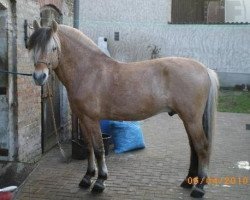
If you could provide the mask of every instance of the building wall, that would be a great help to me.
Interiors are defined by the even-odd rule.
[[[0,155],[0,159],[5,160],[8,158],[6,155],[6,150],[10,150],[9,149],[8,126],[9,120],[8,116],[9,108],[7,92],[8,84],[8,76],[5,74],[0,74],[0,85],[1,89],[0,98],[0,149],[5,152],[1,152]],[[7,1],[0,1],[0,69],[3,70],[7,70],[8,68],[8,45],[7,40],[8,36],[7,32],[8,22],[8,15],[9,15],[8,11],[9,5]]]
[[[166,23],[170,20],[171,5],[171,1],[161,1],[154,4],[154,20],[148,20],[147,12],[151,9],[151,4],[146,3],[142,4],[140,8],[133,8],[142,1],[135,1],[126,7],[119,1],[109,0],[107,4],[92,5],[92,1],[86,0],[81,4],[80,11],[80,29],[97,43],[97,39],[100,35],[108,38],[108,46],[111,56],[121,61],[136,61],[150,59],[151,57],[152,49],[155,45],[160,51],[160,56],[179,56],[190,57],[198,60],[207,66],[221,73],[231,73],[237,76],[241,73],[250,73],[249,47],[250,37],[250,25],[176,25]],[[120,36],[120,41],[114,41],[114,32],[119,32]],[[135,13],[133,17],[126,15],[130,14],[125,10],[131,10]],[[242,78],[238,77],[234,84],[240,84]],[[119,20],[113,18],[120,14]],[[168,8],[162,10],[161,7]],[[159,6],[159,13],[157,7]]]
[[[246,22],[250,23],[250,1],[248,0],[225,0],[225,21],[228,22]]]
[[[40,157],[42,152],[41,145],[41,88],[35,85],[31,77],[23,77],[19,76],[17,79],[18,110],[18,159],[21,161],[29,161],[27,162],[36,161]],[[32,73],[34,69],[33,64],[32,56],[32,52],[27,51],[25,48],[24,39],[24,27],[23,29],[24,20],[27,19],[30,26],[32,26],[33,20],[36,19],[39,21],[40,13],[40,8],[47,5],[51,5],[58,9],[63,16],[63,23],[68,25],[72,25],[73,21],[72,6],[73,1],[53,0],[41,0],[37,1],[25,0],[19,0],[16,7],[17,17],[17,70],[23,72]],[[62,112],[61,114],[63,121],[67,121],[69,110],[68,112],[67,98],[64,87],[62,89],[61,103]],[[33,30],[29,30],[30,34]],[[64,128],[65,132],[66,133],[66,128]]]
[[[135,22],[148,23],[148,22],[155,23],[164,23],[171,20],[171,0],[139,0],[108,0],[102,1],[80,0],[80,20],[87,21],[92,22],[90,21],[118,22],[122,22],[131,23]]]
[[[18,132],[18,160],[26,162],[31,161],[38,158],[41,154],[41,100],[41,92],[40,87],[35,86],[33,82],[32,77],[17,76],[17,95],[18,99],[17,112],[18,122],[17,120]],[[25,46],[24,39],[24,20],[28,20],[28,23],[32,23],[33,19],[39,19],[39,6],[36,1],[21,0],[16,2],[17,28],[17,71],[28,73],[32,73],[34,69],[32,57],[32,53],[27,50]],[[29,33],[33,32],[30,28]]]
[[[8,75],[8,89],[7,96],[9,108],[8,120],[9,152],[9,156],[4,158],[0,157],[0,160],[18,160],[24,162],[33,162],[39,159],[42,153],[41,144],[41,88],[36,86],[35,85],[31,77],[18,76]],[[32,23],[34,19],[40,20],[40,8],[46,5],[54,6],[63,16],[63,23],[72,26],[73,22],[73,0],[20,0],[16,1],[0,0],[0,5],[3,5],[7,9],[8,21],[8,71],[17,71],[25,73],[32,73],[34,69],[32,57],[32,52],[30,52],[25,48],[24,35],[24,20],[28,20],[29,27],[28,32],[32,34]],[[60,104],[62,112],[61,114],[62,122],[68,123],[69,119],[69,114],[68,103],[65,88],[61,87],[61,100]],[[63,124],[63,131],[69,135],[69,131],[65,124]]]
[[[8,105],[8,113],[5,117],[8,119],[5,119],[6,125],[6,130],[5,137],[6,135],[5,142],[7,139],[8,147],[7,145],[8,152],[8,156],[0,156],[0,160],[9,160],[11,161],[16,159],[17,155],[17,125],[16,121],[17,117],[16,113],[17,109],[16,108],[17,104],[16,87],[16,80],[15,76],[11,75],[8,75],[7,91],[6,98],[6,102]],[[5,70],[15,71],[16,67],[16,25],[16,19],[15,6],[7,0],[0,0],[0,4],[5,11],[7,15],[7,24],[6,28],[7,36],[7,62],[7,67],[5,67]],[[0,112],[1,118],[3,113],[4,112]]]

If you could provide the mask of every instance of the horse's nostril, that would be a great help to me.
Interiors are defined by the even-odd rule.
[[[37,79],[37,77],[35,73],[32,74],[33,79]]]
[[[43,73],[42,78],[45,79],[46,77],[46,73]]]

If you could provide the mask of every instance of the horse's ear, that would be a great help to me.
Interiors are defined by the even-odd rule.
[[[38,20],[34,20],[33,23],[33,27],[35,31],[40,28],[41,28],[41,27],[37,21]]]
[[[58,27],[58,23],[54,20],[52,20],[51,28],[52,28],[53,33],[57,32]]]

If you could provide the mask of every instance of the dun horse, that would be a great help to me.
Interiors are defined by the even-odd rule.
[[[54,70],[60,80],[67,89],[68,97],[72,111],[80,120],[80,126],[83,131],[84,140],[88,149],[88,164],[87,171],[79,185],[82,187],[90,187],[91,183],[91,178],[95,176],[96,169],[95,160],[96,158],[98,173],[98,177],[93,186],[92,192],[102,192],[105,188],[104,182],[108,176],[108,172],[105,160],[103,143],[99,125],[99,120],[103,119],[118,120],[142,120],[162,112],[167,112],[171,115],[178,114],[184,124],[189,140],[191,151],[190,166],[188,174],[180,186],[186,188],[192,188],[191,196],[196,197],[201,197],[205,194],[204,187],[206,183],[207,169],[209,164],[212,136],[214,132],[214,121],[216,109],[216,102],[218,87],[218,81],[216,73],[194,60],[186,58],[176,57],[163,58],[141,62],[125,63],[118,62],[107,56],[87,37],[79,31],[68,26],[58,25],[54,20],[50,28],[41,28],[38,23],[34,21],[34,32],[31,36],[29,42],[29,49],[34,49],[34,59],[35,69],[33,77],[37,85],[43,85],[47,81],[49,74],[49,69]],[[196,184],[190,184],[189,180],[195,179],[198,180]]]

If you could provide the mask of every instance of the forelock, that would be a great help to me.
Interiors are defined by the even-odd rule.
[[[40,49],[42,53],[46,51],[46,47],[47,45],[50,41],[52,37],[52,30],[49,28],[40,28],[34,32],[33,33],[30,37],[29,39],[28,48],[30,50],[35,48],[39,48]]]

